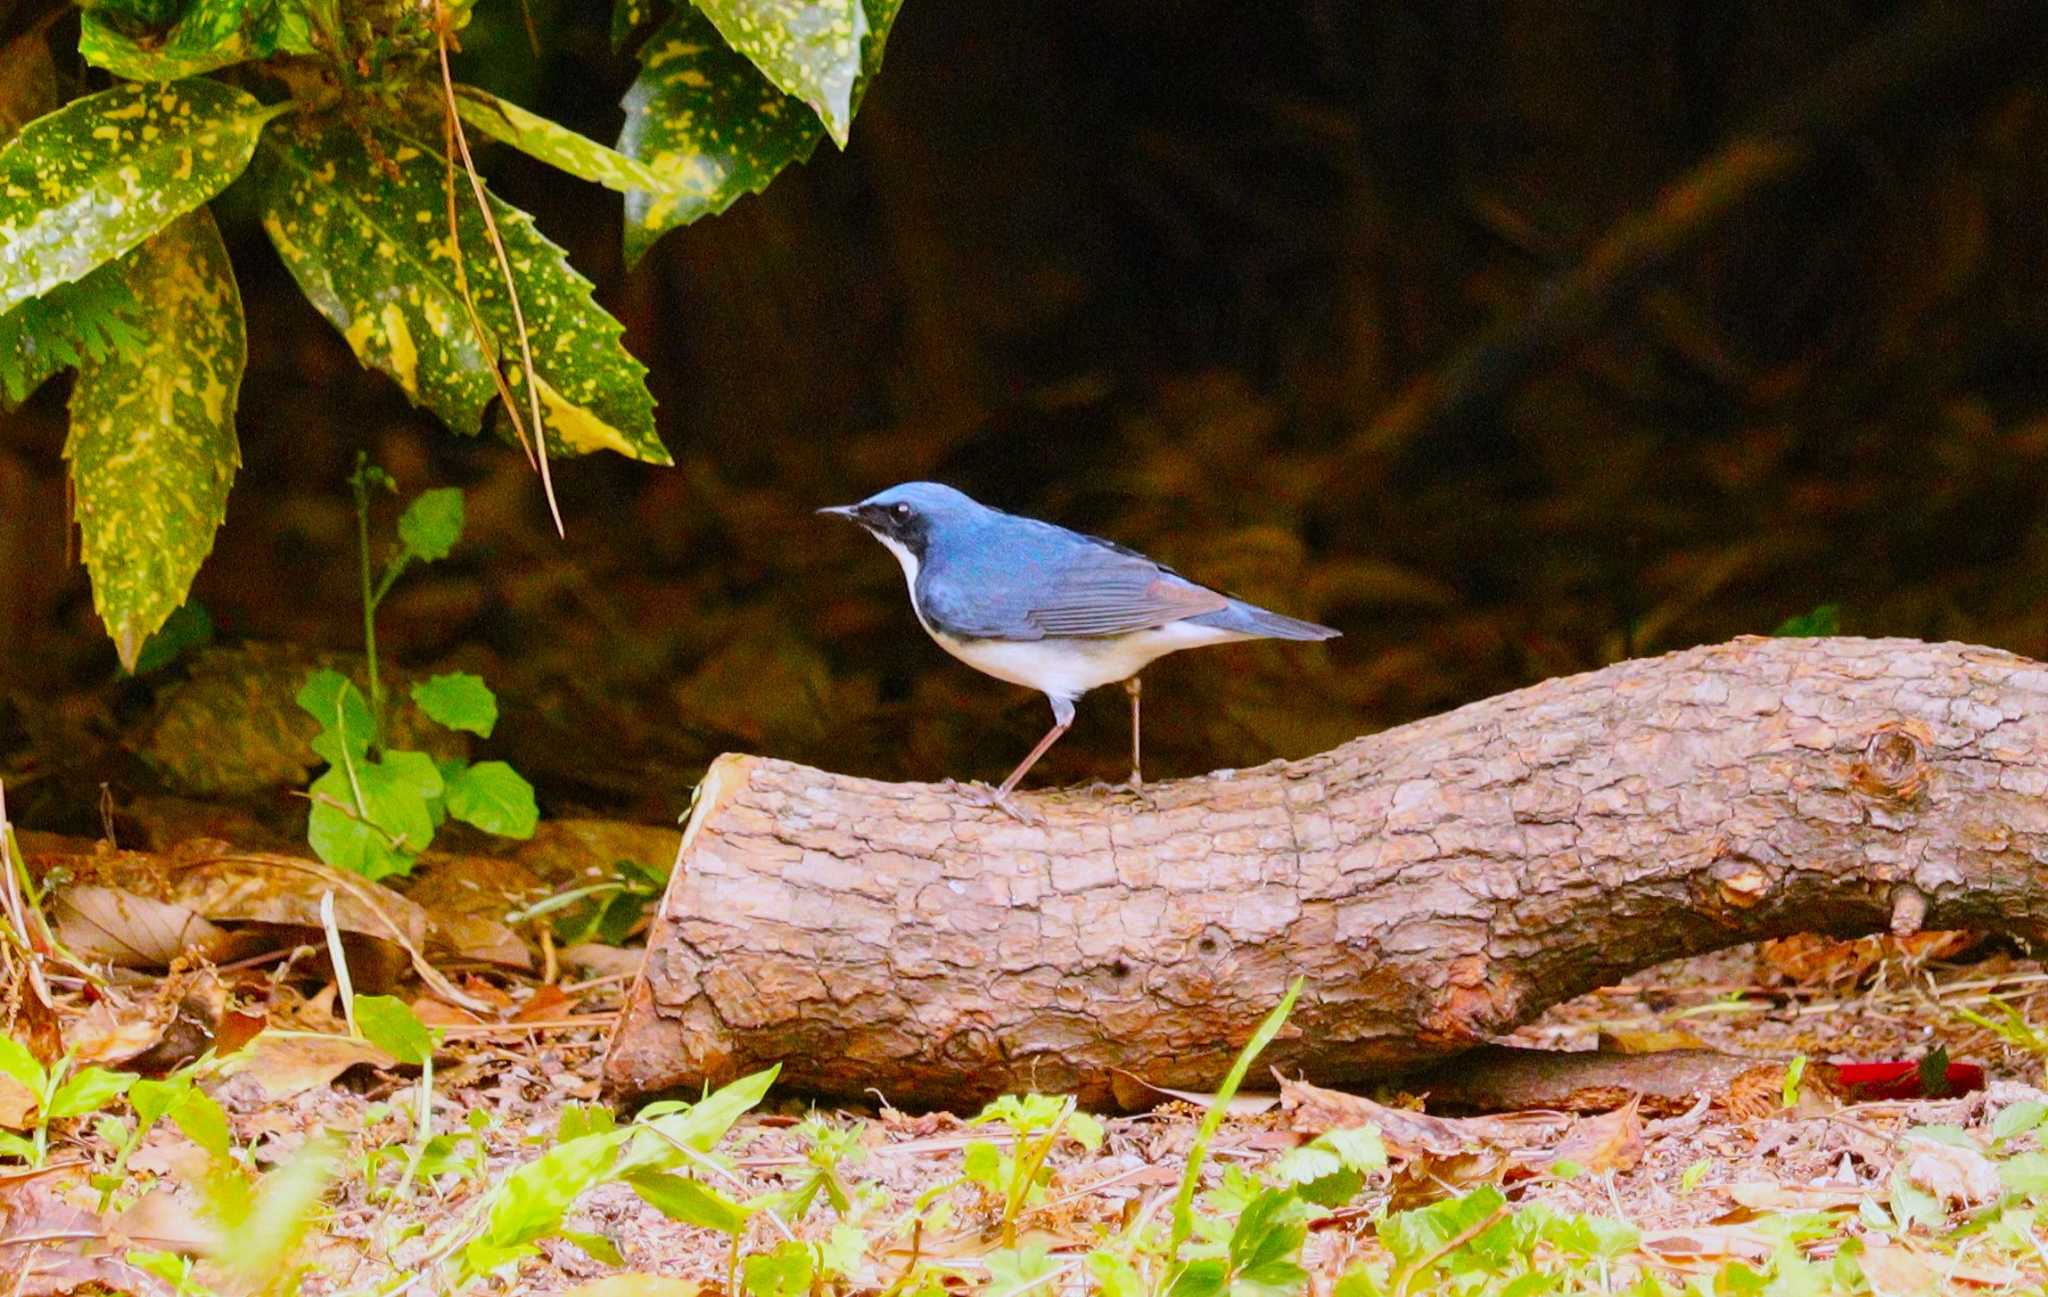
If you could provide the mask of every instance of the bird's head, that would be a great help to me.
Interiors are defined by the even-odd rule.
[[[871,533],[893,551],[921,560],[935,533],[951,525],[968,523],[988,511],[965,494],[945,485],[927,482],[911,482],[887,488],[854,505],[820,508],[819,513],[848,518]]]

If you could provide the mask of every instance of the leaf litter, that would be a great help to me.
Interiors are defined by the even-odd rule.
[[[1371,1126],[1386,1169],[1363,1174],[1341,1204],[1300,1221],[1299,1265],[1327,1280],[1360,1263],[1379,1264],[1419,1293],[1439,1266],[1532,1209],[1627,1229],[1605,1264],[1677,1278],[1782,1264],[1790,1245],[1806,1265],[1854,1254],[1873,1293],[2040,1283],[2043,1254],[1949,1230],[2048,1189],[2037,1129],[2048,1110],[2039,1052],[1994,1012],[2007,1003],[2020,1023],[2042,1020],[2048,973],[2008,953],[1960,945],[1977,963],[1806,950],[1807,978],[1777,951],[1736,950],[1664,967],[1557,1009],[1509,1042],[1569,1049],[1718,1051],[1752,1057],[1754,1078],[1676,1109],[1624,1093],[1606,1108],[1468,1112],[1394,1085],[1348,1095],[1282,1076],[1276,1093],[1234,1095],[1206,1153],[1197,1206],[1252,1213],[1243,1196],[1255,1179],[1339,1168],[1328,1141]],[[367,1291],[448,1262],[506,1179],[561,1142],[565,1122],[598,1100],[601,1048],[626,984],[615,958],[578,983],[571,959],[552,983],[517,961],[434,944],[453,895],[475,916],[512,912],[575,871],[506,870],[513,884],[487,903],[488,858],[445,857],[449,877],[436,885],[431,861],[411,898],[357,880],[333,911],[366,950],[384,944],[396,955],[352,969],[400,995],[434,1037],[427,1171],[401,1196],[395,1170],[416,1144],[421,1069],[350,1033],[317,931],[318,866],[201,844],[162,858],[25,835],[32,870],[67,878],[52,906],[63,938],[95,930],[134,967],[101,985],[58,981],[66,1046],[111,1067],[147,1057],[184,1018],[236,1048],[158,1060],[209,1098],[250,1176],[284,1177],[311,1156],[333,1157],[325,1211],[302,1246],[307,1293]],[[884,1291],[919,1265],[954,1275],[941,1290],[1016,1272],[1054,1290],[1077,1290],[1083,1259],[1136,1221],[1163,1219],[1213,1095],[1144,1092],[1150,1112],[1104,1118],[1093,1141],[1036,1134],[1024,1119],[969,1126],[964,1115],[851,1107],[817,1115],[800,1098],[774,1095],[717,1143],[707,1185],[733,1203],[778,1202],[747,1225],[750,1254],[768,1259],[738,1277],[726,1235],[672,1219],[627,1179],[596,1183],[511,1271],[518,1291],[606,1296],[777,1289],[767,1267],[831,1255],[837,1291]],[[97,1112],[52,1122],[47,1166],[0,1179],[6,1238],[42,1240],[0,1255],[28,1292],[75,1292],[85,1285],[168,1292],[127,1258],[149,1244],[206,1274],[220,1209],[204,1156],[178,1122],[161,1121],[135,1139],[119,1190],[102,1204],[106,1174],[133,1119],[111,1098]],[[1935,1058],[1937,1048],[1982,1061],[1991,1078],[1969,1094],[1862,1102],[1823,1081],[1833,1060]],[[254,958],[161,964],[177,934],[211,931]],[[1457,1208],[1473,1216],[1418,1253],[1387,1223]],[[0,1081],[0,1124],[21,1132],[39,1120],[34,1097]],[[503,941],[529,942],[535,923],[499,926]]]

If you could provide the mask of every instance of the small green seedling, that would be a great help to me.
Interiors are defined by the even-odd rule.
[[[977,1126],[1000,1122],[1009,1126],[1015,1138],[1008,1153],[990,1141],[976,1140],[966,1147],[963,1171],[966,1179],[981,1186],[1002,1204],[1000,1226],[1003,1247],[1015,1248],[1018,1216],[1028,1207],[1040,1202],[1051,1173],[1046,1161],[1063,1138],[1071,1139],[1091,1152],[1099,1148],[1104,1134],[1099,1120],[1078,1110],[1073,1098],[1032,1094],[1021,1096],[1004,1096],[987,1105],[969,1124]]]
[[[459,540],[464,523],[462,493],[453,487],[430,490],[412,500],[398,521],[399,548],[374,580],[369,538],[369,494],[373,488],[396,489],[388,475],[361,459],[351,481],[358,513],[368,698],[345,675],[329,669],[313,673],[295,699],[322,727],[310,746],[329,766],[310,786],[309,843],[323,860],[374,879],[407,872],[449,816],[501,837],[532,837],[538,816],[532,785],[503,761],[438,760],[423,751],[389,749],[384,742],[386,705],[376,644],[375,612],[400,575],[413,563],[443,559]],[[410,698],[429,719],[449,729],[489,737],[499,715],[495,696],[479,676],[448,672],[413,686]]]
[[[69,1053],[47,1069],[23,1043],[9,1036],[0,1036],[0,1071],[26,1089],[35,1101],[35,1125],[28,1136],[0,1130],[0,1155],[18,1157],[37,1169],[45,1164],[48,1156],[50,1127],[54,1122],[93,1115],[127,1092],[138,1079],[136,1073],[118,1072],[92,1066],[73,1070]]]

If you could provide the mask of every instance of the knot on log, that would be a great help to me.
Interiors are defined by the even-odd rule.
[[[1924,757],[1925,748],[1932,738],[1923,727],[1904,722],[1894,722],[1878,729],[1866,742],[1863,758],[1856,764],[1853,781],[1860,790],[1872,796],[1909,800],[1920,792],[1926,780],[1928,767]]]

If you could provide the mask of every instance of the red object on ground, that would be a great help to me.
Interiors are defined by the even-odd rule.
[[[1852,1099],[1857,1101],[1943,1097],[1970,1093],[1984,1088],[1985,1076],[1982,1066],[1966,1063],[1948,1063],[1944,1071],[1945,1093],[1940,1096],[1929,1095],[1923,1085],[1920,1062],[1899,1061],[1843,1063],[1834,1065],[1841,1081]]]

